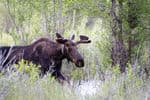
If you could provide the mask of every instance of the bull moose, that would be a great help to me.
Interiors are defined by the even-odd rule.
[[[41,65],[40,69],[41,71],[41,75],[45,75],[50,69],[52,73],[52,76],[59,79],[65,80],[65,78],[62,74],[61,72],[62,60],[65,59],[72,62],[77,66],[75,67],[83,67],[84,65],[84,60],[80,53],[79,53],[77,49],[77,45],[83,43],[90,43],[91,41],[87,36],[81,35],[80,36],[80,40],[75,42],[73,41],[75,37],[75,35],[73,35],[68,39],[64,38],[61,34],[57,33],[56,33],[56,40],[54,41],[48,38],[41,38],[29,45],[23,46],[4,46],[0,47],[1,59],[0,67],[3,67],[0,69],[6,69],[9,65],[16,64],[22,59],[33,63],[37,65]],[[50,66],[54,66],[51,69],[50,68]]]

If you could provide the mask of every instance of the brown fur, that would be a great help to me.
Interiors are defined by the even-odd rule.
[[[78,67],[82,67],[84,66],[84,62],[83,58],[79,53],[77,50],[76,46],[80,43],[90,43],[90,39],[89,41],[87,37],[86,39],[75,42],[72,42],[74,41],[68,39],[64,39],[61,35],[57,33],[56,35],[57,37],[56,41],[53,41],[48,38],[41,38],[36,41],[30,45],[24,46],[15,46],[11,47],[7,46],[0,47],[0,50],[2,54],[3,58],[1,62],[1,66],[6,69],[9,64],[17,63],[22,59],[29,61],[37,65],[41,65],[40,71],[41,69],[41,75],[47,74],[45,73],[49,71],[52,73],[52,76],[56,76],[55,77],[60,79],[65,80],[65,77],[61,74],[61,70],[62,60],[66,58],[68,61],[72,61]],[[51,69],[50,68],[49,70],[50,66],[54,66]],[[74,36],[71,38],[74,39]],[[82,37],[83,39],[83,36]]]

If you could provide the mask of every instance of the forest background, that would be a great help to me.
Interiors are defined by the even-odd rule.
[[[150,0],[0,0],[0,46],[9,45],[26,45],[31,43],[38,38],[47,36],[54,40],[56,31],[65,37],[69,37],[72,33],[76,35],[76,39],[77,41],[80,34],[89,36],[92,42],[89,44],[80,46],[79,50],[84,57],[85,61],[85,67],[81,69],[77,68],[72,64],[68,64],[67,61],[63,61],[63,65],[62,72],[67,76],[68,76],[73,85],[69,86],[62,86],[48,75],[41,79],[38,76],[38,69],[32,63],[28,69],[22,61],[17,67],[19,72],[10,72],[6,75],[0,75],[0,99],[17,100],[22,100],[26,99],[29,100],[33,99],[46,100],[59,100],[57,99],[66,100],[89,99],[124,100],[150,100]],[[96,86],[96,92],[83,95],[82,94],[80,89],[78,89],[82,83],[90,84],[91,80]],[[87,92],[94,90],[94,88],[89,88]]]

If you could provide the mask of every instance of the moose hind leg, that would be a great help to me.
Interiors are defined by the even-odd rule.
[[[41,71],[40,76],[43,77],[46,73],[47,71],[48,73],[49,68],[47,67],[41,67],[40,69]]]

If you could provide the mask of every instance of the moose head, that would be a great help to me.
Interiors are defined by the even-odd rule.
[[[80,53],[79,52],[77,47],[79,44],[86,43],[90,43],[91,41],[87,36],[81,35],[80,36],[80,40],[75,42],[73,41],[75,37],[75,35],[74,34],[69,37],[71,38],[67,39],[66,39],[58,33],[56,33],[56,37],[57,37],[56,41],[61,44],[63,45],[64,49],[65,50],[63,50],[66,56],[67,59],[69,59],[67,60],[72,62],[78,67],[83,67],[84,65],[84,60]]]

